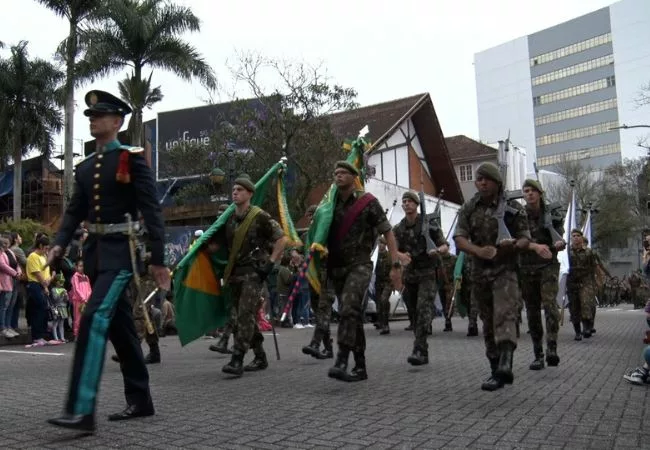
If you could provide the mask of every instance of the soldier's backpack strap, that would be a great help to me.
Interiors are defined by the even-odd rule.
[[[117,182],[123,183],[127,184],[131,182],[130,171],[130,154],[138,154],[144,152],[144,148],[127,145],[122,144],[118,149],[120,153],[117,172],[116,177]]]

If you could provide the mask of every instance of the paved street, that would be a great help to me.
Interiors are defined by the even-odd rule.
[[[61,412],[74,344],[47,348],[31,354],[22,346],[0,347],[0,396],[3,414],[0,420],[0,448],[245,448],[268,449],[297,448],[407,448],[544,449],[565,448],[576,449],[643,448],[650,425],[650,407],[647,387],[630,385],[621,378],[625,370],[639,365],[645,322],[644,313],[625,306],[620,309],[600,309],[597,318],[597,334],[592,339],[574,342],[571,326],[565,322],[559,342],[560,366],[535,373],[527,369],[533,353],[525,325],[515,358],[515,384],[493,393],[480,391],[480,382],[489,374],[481,338],[466,338],[467,320],[454,319],[454,333],[442,333],[443,321],[436,319],[430,344],[431,364],[419,369],[405,363],[412,346],[412,334],[403,330],[406,322],[393,322],[391,336],[378,336],[373,327],[367,325],[369,381],[349,384],[327,378],[326,373],[333,360],[318,361],[300,353],[301,346],[308,343],[311,329],[277,331],[282,359],[276,362],[270,334],[264,344],[271,359],[269,370],[227,380],[220,368],[229,358],[206,350],[213,340],[201,339],[182,349],[175,336],[162,339],[163,363],[149,369],[157,415],[146,419],[114,423],[106,421],[106,414],[121,410],[124,402],[118,365],[107,359],[99,398],[97,434],[76,439],[74,433],[48,426],[44,420]]]

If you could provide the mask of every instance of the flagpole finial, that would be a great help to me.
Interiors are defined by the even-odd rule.
[[[369,132],[369,126],[366,124],[359,132],[359,138],[365,137]]]

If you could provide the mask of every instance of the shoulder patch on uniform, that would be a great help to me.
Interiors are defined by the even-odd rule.
[[[121,150],[125,150],[130,152],[131,153],[140,153],[144,152],[144,148],[143,147],[139,147],[121,144],[119,148]]]

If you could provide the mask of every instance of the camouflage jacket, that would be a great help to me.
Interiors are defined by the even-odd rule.
[[[390,224],[382,207],[377,199],[373,199],[368,203],[357,217],[347,233],[339,240],[338,232],[344,220],[345,216],[356,200],[365,193],[358,190],[345,201],[338,194],[337,196],[328,238],[328,269],[348,267],[372,262],[370,257],[379,234],[383,234],[391,230]]]
[[[376,284],[382,286],[389,282],[390,282],[390,274],[392,263],[390,256],[390,254],[387,250],[383,252],[379,251],[377,263],[375,270],[376,276]]]
[[[568,281],[571,284],[577,284],[594,280],[598,262],[596,255],[590,248],[577,248],[571,247],[569,256],[570,260],[570,267]]]
[[[248,228],[247,232],[235,261],[232,273],[236,274],[249,272],[253,268],[260,266],[267,262],[274,244],[277,240],[283,237],[284,233],[277,221],[273,220],[267,212],[261,211],[255,218]],[[237,228],[242,224],[245,218],[250,212],[250,207],[243,216],[238,217],[234,212],[228,219],[224,227],[221,228],[217,234],[217,240],[220,246],[226,246],[230,252],[232,246]]]
[[[533,211],[527,204],[525,208],[527,214],[528,224],[532,241],[539,244],[544,244],[548,246],[554,256],[549,260],[541,258],[535,251],[531,249],[520,254],[520,266],[525,269],[537,269],[552,264],[559,264],[557,257],[557,251],[554,246],[550,232],[544,226],[544,210],[538,211]],[[563,216],[557,207],[553,209],[553,206],[545,204],[542,208],[550,208],[551,217],[554,229],[562,236],[564,232],[563,223]]]
[[[405,217],[393,229],[396,238],[399,252],[409,253],[411,257],[411,262],[406,268],[404,272],[404,279],[408,281],[415,281],[424,277],[434,276],[436,273],[436,269],[440,264],[440,255],[429,256],[426,252],[426,241],[421,231],[420,215],[418,214],[414,222],[410,224]],[[429,235],[437,247],[447,243],[440,228],[434,224],[430,224],[429,229]]]
[[[495,246],[498,234],[498,222],[494,216],[498,204],[496,199],[489,204],[482,201],[479,193],[463,205],[460,210],[454,236],[467,238],[476,246]],[[491,270],[499,270],[505,266],[509,269],[514,270],[517,260],[515,251],[509,249],[497,248],[497,254],[493,260],[487,261],[472,255],[472,274],[478,274]],[[508,205],[518,213],[506,213],[504,221],[513,239],[530,238],[528,222],[525,210],[520,204],[514,201],[509,201]]]

